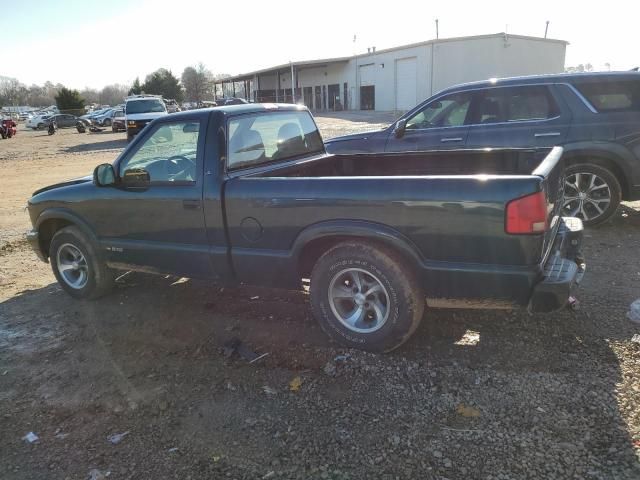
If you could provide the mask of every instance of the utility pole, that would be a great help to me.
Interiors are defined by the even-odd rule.
[[[436,17],[435,21],[436,29],[436,39],[439,39],[439,21]]]
[[[550,21],[547,20],[546,23],[544,38],[546,39],[547,37],[548,29]]]

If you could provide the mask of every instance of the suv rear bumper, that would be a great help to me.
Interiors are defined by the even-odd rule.
[[[581,282],[586,266],[581,250],[583,231],[583,225],[580,219],[572,217],[563,217],[561,221],[551,253],[544,266],[544,277],[534,288],[528,307],[530,312],[546,313],[560,309],[567,305],[573,287]]]

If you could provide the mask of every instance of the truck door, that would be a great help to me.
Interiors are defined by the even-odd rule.
[[[147,132],[143,133],[144,137],[116,163],[115,167],[121,179],[148,174],[150,182],[144,188],[129,187],[104,189],[102,193],[107,196],[91,207],[97,232],[110,263],[148,268],[152,271],[195,277],[210,278],[215,275],[209,255],[209,246],[206,233],[202,198],[203,178],[203,153],[206,121],[182,119],[157,123]]]
[[[458,92],[438,98],[428,104],[423,108],[407,119],[404,134],[399,138],[392,132],[389,137],[386,146],[386,151],[393,152],[422,151],[464,148],[466,143],[468,130],[466,122],[470,109],[472,93],[468,92]]]
[[[531,85],[511,87],[492,87],[477,92],[471,110],[467,148],[490,147],[521,147],[526,148],[559,146],[565,141],[571,120],[571,114],[561,101],[555,97],[546,85]]]

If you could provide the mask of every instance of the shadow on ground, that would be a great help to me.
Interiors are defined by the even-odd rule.
[[[63,152],[70,153],[88,152],[97,151],[108,150],[123,149],[127,144],[126,139],[122,138],[108,140],[104,140],[104,135],[111,135],[112,131],[86,134],[95,138],[96,140],[90,143],[85,143],[71,146],[64,148]]]

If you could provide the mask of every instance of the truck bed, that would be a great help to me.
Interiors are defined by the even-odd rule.
[[[317,161],[310,161],[266,172],[264,176],[305,177],[359,177],[382,176],[386,177],[399,176],[466,175],[531,175],[552,149],[525,149],[521,150],[487,149],[485,150],[466,150],[377,154],[332,155]]]
[[[225,200],[231,255],[234,267],[240,278],[279,284],[300,280],[291,278],[291,262],[295,261],[296,245],[309,231],[319,238],[325,229],[339,233],[341,225],[352,231],[359,225],[376,228],[390,236],[398,236],[415,250],[427,288],[437,296],[448,297],[458,291],[479,298],[521,295],[516,301],[525,301],[526,285],[533,285],[542,274],[544,261],[553,241],[562,197],[562,148],[541,150],[472,150],[449,152],[327,156],[268,167],[231,178],[225,186]],[[505,232],[505,211],[508,201],[541,191],[545,191],[550,203],[549,222],[552,226],[545,234],[527,235],[510,235]]]

